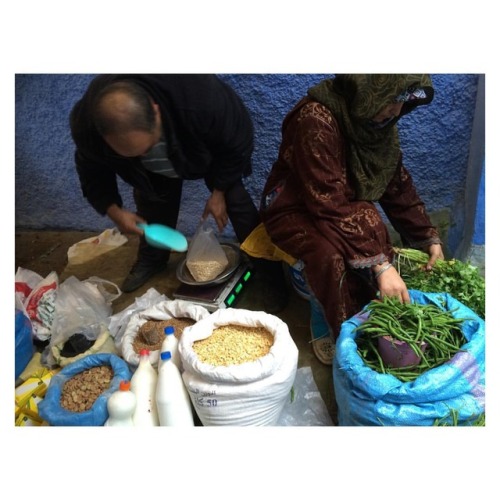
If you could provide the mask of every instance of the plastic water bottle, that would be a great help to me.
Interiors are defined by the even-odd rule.
[[[140,358],[138,366],[131,378],[131,391],[136,395],[136,406],[133,417],[134,426],[158,426],[159,422],[157,408],[155,399],[158,376],[157,372],[150,362],[149,350],[144,349],[140,351]]]
[[[168,326],[164,329],[165,337],[161,345],[160,353],[170,351],[172,360],[182,374],[183,369],[179,351],[178,348],[178,340],[175,336],[175,330],[173,326]],[[162,361],[160,356],[158,363],[158,372],[160,368]]]
[[[173,361],[170,351],[162,351],[160,357],[162,361],[160,367],[156,392],[156,400],[158,411],[160,426],[169,426],[190,427],[194,426],[193,416],[191,406],[190,398],[182,379],[182,375]]]
[[[136,406],[136,395],[130,390],[131,382],[127,380],[122,380],[120,383],[119,389],[110,396],[107,402],[107,407],[109,416],[104,425],[107,426],[134,426],[133,417]]]

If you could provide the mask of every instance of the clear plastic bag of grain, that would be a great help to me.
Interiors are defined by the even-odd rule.
[[[216,311],[191,327],[179,341],[179,351],[184,369],[183,379],[194,407],[204,426],[217,425],[255,426],[276,425],[286,402],[290,397],[297,369],[298,351],[286,324],[279,318],[264,312],[229,308]]]
[[[207,219],[201,223],[191,241],[189,247],[186,258],[186,266],[196,282],[204,282],[213,280],[227,268],[229,261],[225,252],[218,240],[213,229]]]

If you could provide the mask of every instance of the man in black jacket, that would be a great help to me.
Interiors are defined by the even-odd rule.
[[[170,251],[149,247],[144,238],[143,231],[136,225],[140,222],[158,223],[176,228],[184,180],[203,178],[211,194],[206,203],[202,218],[212,215],[221,231],[230,220],[237,238],[241,244],[260,222],[258,212],[241,179],[251,174],[251,157],[253,149],[253,125],[249,114],[240,98],[229,86],[213,75],[131,75],[100,75],[93,80],[81,100],[77,102],[70,115],[71,133],[76,146],[75,160],[83,195],[98,213],[108,216],[123,234],[140,234],[138,258],[121,287],[124,292],[132,292],[166,267]],[[279,263],[259,261],[258,266],[269,288],[266,311],[275,313],[286,305],[286,286]],[[132,186],[137,213],[124,209],[117,184],[117,175]]]

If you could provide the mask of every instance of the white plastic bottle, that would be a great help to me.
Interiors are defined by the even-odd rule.
[[[156,401],[156,389],[158,378],[158,373],[152,365],[150,361],[149,350],[144,349],[140,351],[140,359],[136,370],[131,377],[131,391],[136,395],[136,406],[133,417],[134,426],[158,426],[159,422]]]
[[[160,426],[169,426],[190,427],[194,426],[194,421],[191,406],[190,398],[183,381],[180,373],[172,358],[170,351],[163,351],[160,356],[162,361],[159,369],[156,397]]]
[[[107,426],[134,426],[133,417],[136,406],[136,396],[130,389],[131,382],[127,380],[122,380],[120,383],[119,389],[110,396],[107,402],[107,407],[109,416],[104,425]]]
[[[178,340],[175,336],[175,330],[173,326],[167,326],[164,330],[165,336],[160,350],[160,354],[163,352],[170,351],[172,360],[182,374],[183,369],[180,354],[178,348]],[[159,371],[162,361],[160,356],[158,363],[158,371]]]

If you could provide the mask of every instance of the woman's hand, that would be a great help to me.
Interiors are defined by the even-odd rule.
[[[146,222],[143,218],[132,212],[123,209],[115,204],[110,206],[107,210],[107,215],[114,223],[122,234],[135,234],[142,235],[144,231],[137,226],[138,223],[144,223]]]
[[[224,192],[214,189],[210,197],[207,201],[205,207],[202,218],[204,220],[210,215],[212,215],[217,225],[220,232],[222,232],[228,222],[228,217],[226,209],[226,204],[225,199]]]
[[[379,289],[380,297],[381,299],[385,296],[390,297],[396,297],[401,303],[410,303],[411,300],[405,283],[394,266],[390,266],[384,271],[376,277]],[[385,263],[373,267],[372,269],[375,274],[386,267],[389,263]]]

